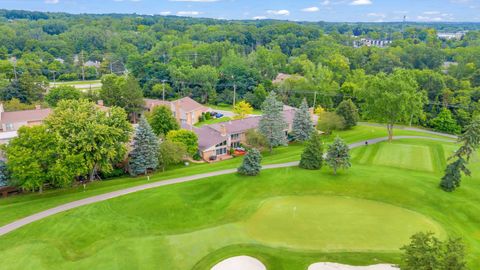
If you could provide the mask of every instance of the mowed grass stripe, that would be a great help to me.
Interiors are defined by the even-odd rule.
[[[374,160],[374,164],[384,166],[394,167],[413,170],[423,171],[434,172],[434,169],[431,152],[429,146],[417,145],[413,145],[401,143],[389,143],[382,145],[382,148],[378,152]]]

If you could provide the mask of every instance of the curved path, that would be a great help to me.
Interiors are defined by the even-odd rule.
[[[0,227],[0,237],[23,226],[45,218],[71,209],[90,204],[103,201],[136,192],[145,190],[179,183],[188,182],[215,176],[235,173],[238,169],[234,168],[235,169],[230,169],[207,173],[188,176],[150,183],[107,193],[71,202],[31,215]],[[446,142],[455,142],[452,140],[419,136],[395,136],[394,139],[425,139]],[[287,163],[266,165],[262,166],[262,169],[271,169],[298,166],[299,162],[297,161]],[[385,137],[367,140],[369,144],[373,144],[389,140],[386,136]],[[364,140],[362,141],[348,145],[350,149],[366,145]]]

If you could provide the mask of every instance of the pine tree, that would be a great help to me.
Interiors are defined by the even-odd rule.
[[[304,99],[299,109],[295,113],[293,121],[292,132],[294,137],[296,141],[305,141],[309,139],[310,135],[314,129],[312,119],[310,115],[309,108],[306,99]]]
[[[265,136],[269,145],[271,152],[274,147],[283,145],[287,145],[287,140],[285,130],[288,126],[285,120],[283,113],[283,103],[277,100],[276,94],[272,91],[266,99],[262,105],[262,113],[263,115],[259,123],[258,129],[261,134]]]
[[[239,174],[250,176],[255,176],[259,174],[261,169],[261,162],[262,158],[261,154],[258,150],[254,148],[249,151],[248,152],[245,156],[242,164],[237,170]]]
[[[444,191],[451,192],[460,186],[461,182],[462,172],[468,176],[471,174],[467,166],[472,154],[476,152],[480,145],[480,118],[476,117],[478,118],[473,119],[472,123],[467,126],[466,130],[459,138],[459,142],[463,143],[460,147],[453,155],[450,159],[456,159],[452,162],[446,167],[445,174],[441,179],[440,186]]]
[[[323,146],[321,138],[318,132],[312,132],[305,148],[301,156],[301,160],[299,166],[302,168],[312,170],[317,170],[321,168],[323,164]]]
[[[460,187],[461,182],[462,172],[466,174],[467,176],[470,175],[470,172],[466,166],[467,164],[466,160],[461,157],[460,157],[455,161],[453,162],[448,165],[445,171],[445,175],[443,176],[441,180],[440,187],[444,190],[450,192],[454,191],[456,188]]]
[[[0,187],[5,186],[8,184],[8,178],[9,176],[5,161],[1,160],[0,161]]]
[[[358,111],[358,109],[351,99],[347,100],[345,100],[340,103],[336,110],[336,112],[338,115],[343,117],[345,121],[345,129],[349,129],[357,125],[357,122],[359,118]]]
[[[340,137],[336,137],[336,138],[332,144],[328,146],[327,156],[326,159],[326,163],[334,170],[334,174],[336,174],[339,168],[347,168],[351,167],[350,158],[349,147]]]
[[[136,130],[133,141],[133,149],[130,154],[129,164],[130,174],[134,176],[144,173],[149,169],[155,170],[158,166],[158,158],[159,146],[157,137],[148,123],[145,118],[142,117]]]

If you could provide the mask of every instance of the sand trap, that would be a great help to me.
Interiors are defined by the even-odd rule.
[[[398,270],[401,269],[388,264],[381,264],[366,266],[352,266],[335,263],[321,262],[323,263],[316,263],[309,266],[308,270]]]
[[[213,267],[211,270],[266,270],[266,268],[263,264],[263,263],[256,259],[252,257],[246,256],[238,256],[236,257],[232,257],[228,259],[224,260]]]

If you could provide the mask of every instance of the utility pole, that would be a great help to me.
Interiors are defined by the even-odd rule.
[[[13,62],[13,68],[15,81],[19,80],[18,79],[16,67],[17,65],[17,61],[15,57],[12,62]]]
[[[81,52],[81,62],[82,76],[82,80],[85,81],[85,73],[84,64],[84,60],[83,49]]]
[[[162,98],[164,102],[165,100],[165,84],[166,80],[162,80],[163,91]]]
[[[233,98],[233,108],[235,108],[236,104],[236,88],[237,86],[235,81],[233,80],[235,79],[233,75],[232,76],[232,80],[234,81],[233,84],[233,91],[234,89]]]

